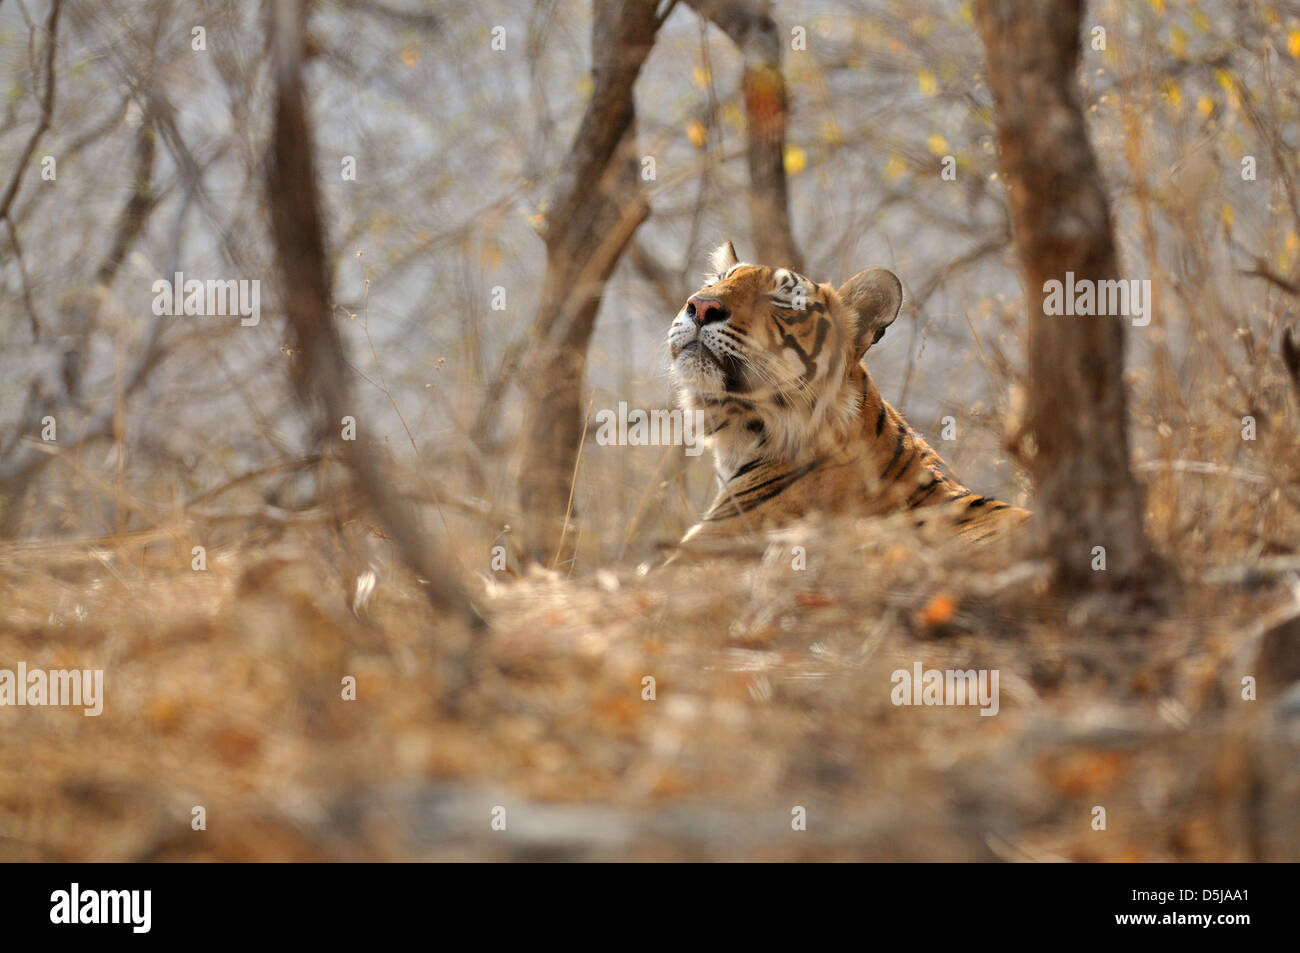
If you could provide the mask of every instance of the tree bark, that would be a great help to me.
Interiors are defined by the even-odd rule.
[[[303,0],[270,0],[275,90],[273,126],[267,157],[267,197],[276,256],[283,283],[283,303],[296,347],[293,381],[298,398],[312,412],[316,425],[325,433],[337,433],[342,416],[355,412],[342,344],[331,310],[332,288],[326,261],[326,245],[314,170],[313,148],[301,67],[307,8]],[[433,547],[427,543],[405,501],[388,483],[363,444],[357,441],[342,441],[340,447],[358,488],[409,568],[428,581],[428,595],[434,606],[478,629],[482,621]],[[459,683],[469,677],[462,671]]]
[[[1031,468],[1035,486],[1037,543],[1055,562],[1057,583],[1063,590],[1126,588],[1152,579],[1156,564],[1143,530],[1143,492],[1130,470],[1126,399],[1123,382],[1125,335],[1122,317],[1051,316],[1044,313],[1045,283],[1073,272],[1075,280],[1103,281],[1120,277],[1107,195],[1087,134],[1077,81],[1083,0],[976,0],[975,17],[986,50],[988,75],[995,102],[1002,176],[1010,199],[1014,235],[1024,271],[1028,310],[1030,427],[1034,440]],[[1105,572],[1094,569],[1097,546],[1104,547]]]
[[[527,522],[524,549],[531,558],[548,565],[572,555],[573,534],[568,527],[571,490],[584,418],[582,395],[587,350],[604,286],[635,231],[650,211],[640,187],[640,164],[636,149],[633,86],[655,39],[657,0],[604,0],[593,5],[593,92],[549,203],[542,231],[548,255],[541,303],[534,321],[531,356],[523,373],[527,410],[522,436],[519,481],[521,505]]]
[[[784,165],[786,128],[788,123],[788,97],[781,64],[782,36],[765,0],[688,0],[691,6],[726,34],[742,54],[742,85],[747,121],[747,143],[746,156],[750,182],[749,201],[751,236],[757,261],[765,265],[803,271],[802,257],[794,240],[789,209],[788,184]]]

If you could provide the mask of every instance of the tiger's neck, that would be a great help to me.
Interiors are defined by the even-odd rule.
[[[703,400],[705,432],[713,443],[717,473],[723,488],[751,479],[759,469],[811,467],[822,461],[849,468],[859,476],[861,491],[857,501],[841,501],[870,515],[899,509],[937,505],[971,494],[928,443],[911,429],[904,418],[884,400],[866,368],[858,364],[839,389],[818,401],[816,414],[778,402],[755,403],[737,394]]]
[[[738,471],[764,464],[796,463],[825,456],[836,447],[844,445],[859,416],[863,396],[854,383],[846,380],[839,389],[817,395],[811,402],[799,398],[778,396],[756,401],[744,395],[733,395],[696,397],[696,407],[703,412],[704,432],[713,449],[718,476],[725,482]]]
[[[910,427],[902,415],[883,399],[869,373],[861,367],[862,408],[857,424],[861,428],[863,455],[860,465],[870,512],[883,512],[944,504],[973,494],[955,475],[936,451]]]

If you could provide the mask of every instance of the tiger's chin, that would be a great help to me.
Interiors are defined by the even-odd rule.
[[[697,341],[683,347],[672,362],[671,373],[674,382],[679,390],[688,400],[693,397],[707,395],[713,396],[727,393],[728,375],[722,364],[710,351]]]

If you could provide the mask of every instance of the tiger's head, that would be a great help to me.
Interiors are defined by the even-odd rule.
[[[880,267],[860,272],[839,288],[816,283],[790,270],[740,262],[730,241],[712,254],[713,273],[675,316],[668,333],[672,380],[684,409],[704,411],[707,432],[719,444],[742,454],[753,444],[772,456],[797,454],[820,435],[846,424],[857,415],[861,399],[862,357],[896,318],[902,302],[902,284],[896,276]]]

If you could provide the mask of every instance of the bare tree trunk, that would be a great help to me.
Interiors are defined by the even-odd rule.
[[[342,343],[331,314],[331,284],[326,264],[325,240],[315,180],[311,131],[308,119],[301,70],[306,13],[304,0],[271,0],[271,18],[276,90],[272,135],[267,158],[267,199],[276,254],[283,281],[283,299],[292,334],[299,350],[294,363],[294,384],[299,399],[312,410],[315,422],[326,433],[337,433],[342,416],[354,413]],[[386,480],[361,442],[344,440],[340,446],[358,487],[410,569],[429,581],[428,595],[435,606],[477,627],[482,622],[451,574],[421,534],[413,512]]]
[[[700,14],[720,28],[742,53],[742,84],[746,113],[748,138],[746,156],[750,181],[749,200],[751,235],[757,260],[766,265],[802,271],[802,258],[793,237],[789,208],[787,179],[784,166],[785,136],[788,118],[788,98],[781,64],[782,36],[765,0],[687,0]]]
[[[534,322],[532,353],[524,374],[527,415],[522,435],[519,482],[521,505],[528,523],[525,550],[533,559],[548,564],[569,555],[573,533],[566,534],[571,489],[583,422],[582,394],[587,350],[604,286],[637,227],[649,214],[648,204],[640,189],[640,164],[636,149],[633,86],[653,43],[659,21],[656,17],[657,0],[604,0],[593,5],[593,92],[549,204],[543,233],[547,251],[547,268],[541,303]]]
[[[1156,564],[1143,530],[1143,494],[1130,469],[1124,370],[1124,328],[1120,317],[1051,316],[1044,313],[1045,283],[1073,272],[1075,281],[1118,279],[1118,266],[1105,187],[1087,137],[1077,82],[1083,0],[976,0],[976,21],[986,49],[988,74],[996,105],[1001,170],[1011,205],[1014,234],[1024,271],[1028,301],[1030,422],[1035,444],[1031,467],[1035,484],[1038,542],[1056,562],[1058,583],[1065,589],[1124,588],[1152,578]],[[1104,547],[1105,572],[1093,569],[1097,546]]]

